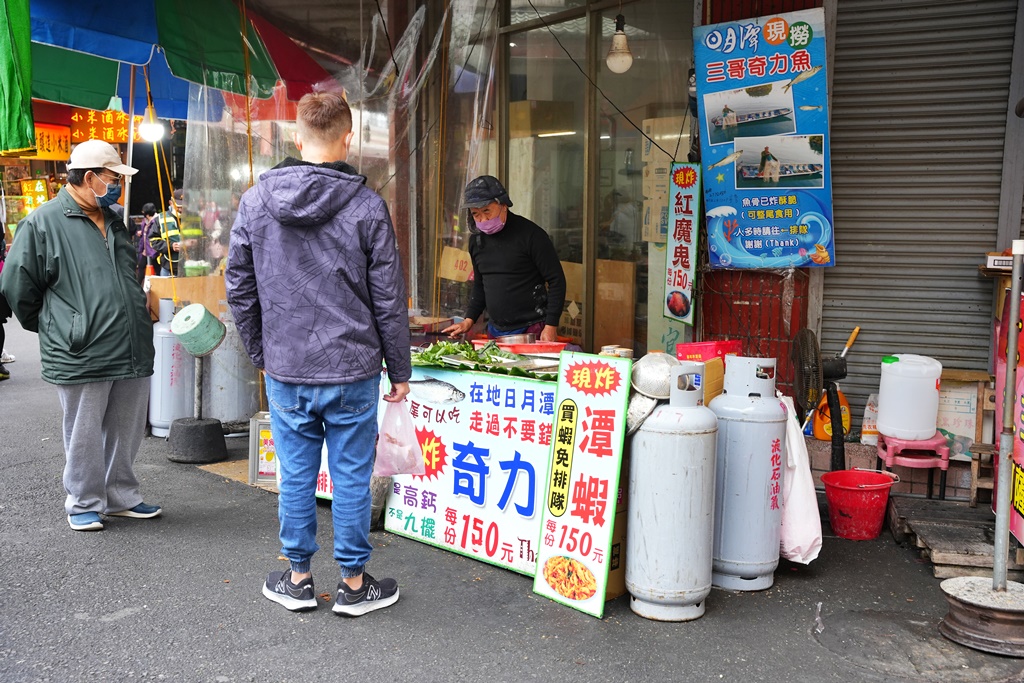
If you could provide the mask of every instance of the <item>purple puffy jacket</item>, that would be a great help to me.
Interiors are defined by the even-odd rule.
[[[411,377],[410,344],[405,281],[388,208],[381,197],[365,186],[365,178],[344,162],[315,165],[290,158],[260,176],[260,181],[242,196],[231,234],[225,279],[228,301],[242,340],[253,363],[276,380],[296,384],[344,384],[379,376],[383,357],[391,382],[405,382]]]

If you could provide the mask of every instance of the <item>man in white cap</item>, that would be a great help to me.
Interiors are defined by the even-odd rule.
[[[161,515],[161,507],[144,503],[132,468],[145,431],[147,404],[154,357],[152,324],[145,296],[134,275],[135,252],[127,226],[109,207],[120,199],[122,178],[138,171],[124,164],[115,148],[103,141],[93,140],[79,144],[71,153],[66,184],[53,200],[37,208],[19,223],[0,280],[0,289],[24,328],[39,335],[43,379],[56,385],[64,413],[63,432],[66,460],[63,481],[67,494],[65,509],[72,530],[97,531],[105,528],[101,515],[147,519]]]

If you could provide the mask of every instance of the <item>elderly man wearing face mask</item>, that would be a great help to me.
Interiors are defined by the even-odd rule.
[[[443,332],[454,338],[467,333],[486,308],[489,315],[488,336],[494,338],[511,335],[533,333],[540,341],[557,341],[557,325],[565,302],[566,282],[559,258],[550,238],[540,226],[508,210],[513,205],[506,190],[496,178],[486,175],[474,179],[465,188],[463,206],[468,209],[478,231],[471,235],[469,249],[474,271],[474,284],[465,319],[447,328]]]
[[[68,164],[68,183],[53,200],[37,208],[19,223],[0,280],[0,289],[26,331],[38,332],[43,379],[55,385],[63,408],[63,435],[66,458],[63,481],[66,492],[65,510],[70,528],[79,531],[98,531],[105,527],[100,515],[145,519],[160,515],[161,507],[144,503],[132,466],[144,435],[150,380],[154,361],[153,328],[145,296],[135,277],[135,250],[124,222],[109,208],[120,198],[122,177],[138,171],[122,163],[117,151],[107,143],[93,139],[75,147]]]

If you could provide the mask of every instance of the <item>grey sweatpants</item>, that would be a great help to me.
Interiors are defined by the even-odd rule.
[[[131,509],[142,501],[138,481],[133,471],[133,464],[144,436],[150,386],[150,378],[140,378],[69,385],[58,385],[57,389],[64,413],[63,434],[66,457],[63,481],[67,495],[65,506],[68,515],[87,512],[108,513]]]

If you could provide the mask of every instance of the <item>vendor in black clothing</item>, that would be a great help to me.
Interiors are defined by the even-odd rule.
[[[533,222],[508,210],[513,205],[505,189],[497,179],[491,176],[479,176],[466,186],[463,205],[469,209],[478,230],[471,236],[469,249],[474,271],[474,285],[465,319],[443,330],[453,338],[467,333],[486,308],[489,315],[487,330],[490,337],[535,333],[540,341],[556,341],[558,323],[563,307],[566,289],[565,277],[556,251],[546,232]]]

